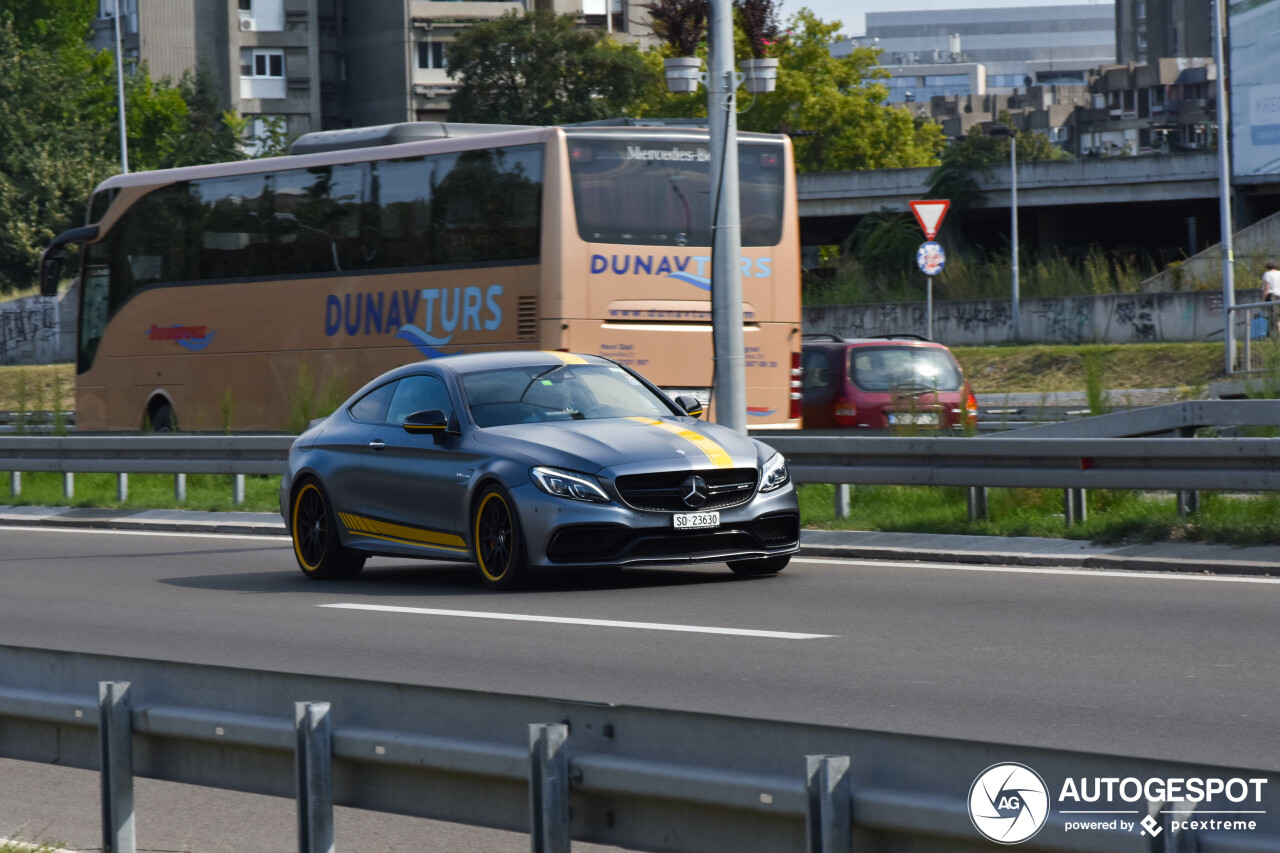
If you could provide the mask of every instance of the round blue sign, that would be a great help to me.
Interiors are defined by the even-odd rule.
[[[936,242],[930,241],[922,244],[917,253],[917,263],[921,271],[928,276],[936,276],[944,269],[946,258],[945,253],[941,245]]]

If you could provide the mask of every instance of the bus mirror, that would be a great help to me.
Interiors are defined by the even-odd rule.
[[[693,396],[682,395],[675,398],[675,402],[690,416],[696,418],[700,418],[703,413],[703,405]]]
[[[44,296],[56,296],[58,283],[61,279],[64,265],[64,256],[60,253],[50,257],[48,253],[42,259],[40,273],[40,293]]]
[[[64,264],[67,244],[89,242],[97,239],[99,234],[99,226],[86,226],[64,232],[56,237],[43,252],[39,267],[39,281],[41,295],[52,296],[56,295]]]

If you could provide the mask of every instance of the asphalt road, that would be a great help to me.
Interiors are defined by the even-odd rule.
[[[311,583],[297,571],[286,539],[7,528],[0,532],[0,643],[663,707],[1279,770],[1280,754],[1269,747],[1280,724],[1280,621],[1280,580],[804,559],[773,578],[738,579],[722,566],[632,571],[610,578],[563,576],[526,592],[497,594],[484,590],[470,567],[378,559],[353,581]],[[39,784],[0,781],[0,838],[14,830],[16,793]]]

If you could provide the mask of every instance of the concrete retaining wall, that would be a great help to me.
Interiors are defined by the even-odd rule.
[[[1234,277],[1237,285],[1248,287],[1260,286],[1260,277],[1267,261],[1280,262],[1280,214],[1275,214],[1236,232],[1233,237]],[[1222,280],[1221,244],[1217,244],[1177,264],[1172,266],[1142,283],[1141,287],[1144,292],[1185,290],[1199,287],[1220,288]]]
[[[1118,343],[1222,340],[1224,325],[1221,294],[1207,291],[1176,293],[1113,294],[1093,296],[1024,299],[1020,301],[1020,329],[1022,341],[1040,343]],[[805,307],[802,328],[806,334],[827,332],[847,337],[905,334],[928,335],[925,302],[866,304]],[[933,339],[948,345],[975,346],[1003,343],[1013,340],[1011,301],[1007,299],[934,301]],[[1237,304],[1260,299],[1257,290],[1237,291]]]
[[[73,290],[60,297],[32,297],[0,303],[0,365],[26,365],[68,362],[74,360],[76,324],[76,295]]]

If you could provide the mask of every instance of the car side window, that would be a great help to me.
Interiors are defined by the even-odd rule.
[[[391,382],[378,387],[366,394],[348,408],[350,414],[355,420],[381,423],[385,421],[389,404],[399,382]]]
[[[391,399],[386,421],[393,424],[401,424],[407,416],[416,412],[437,409],[450,416],[453,408],[446,386],[438,377],[426,375],[412,375],[401,378]]]
[[[819,351],[810,350],[802,352],[802,390],[812,390],[826,388],[831,384],[830,370],[825,355]]]

